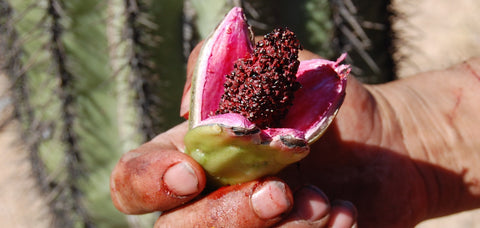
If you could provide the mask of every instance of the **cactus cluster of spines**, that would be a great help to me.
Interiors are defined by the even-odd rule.
[[[166,8],[162,4],[139,0],[111,1],[106,4],[93,0],[74,1],[58,0],[37,1],[31,0],[0,0],[0,52],[5,53],[0,60],[0,69],[9,79],[11,92],[0,95],[0,100],[11,100],[15,115],[0,120],[0,129],[10,124],[9,120],[18,119],[22,136],[18,143],[28,149],[28,157],[33,169],[32,173],[41,194],[48,195],[47,206],[52,227],[92,227],[98,224],[105,227],[126,226],[128,219],[111,205],[109,191],[104,187],[108,180],[108,173],[124,151],[168,128],[166,118],[167,106],[174,105],[167,97],[177,97],[182,94],[163,96],[158,85],[162,84],[170,90],[176,89],[169,75],[178,75],[184,71],[181,51],[159,52],[165,46],[171,47],[178,42],[178,37],[163,38],[161,44],[157,40],[177,28],[176,24],[159,20],[149,21],[155,18],[181,15],[182,11],[159,12],[153,9]],[[171,68],[167,71],[180,73],[162,74],[158,71],[166,65]],[[172,2],[168,7],[183,6],[178,2]],[[143,218],[138,221],[152,222],[152,218]],[[169,61],[164,61],[167,54]]]

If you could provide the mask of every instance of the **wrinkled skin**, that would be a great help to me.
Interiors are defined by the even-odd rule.
[[[412,227],[419,222],[429,218],[480,207],[480,158],[478,154],[480,131],[480,105],[480,59],[474,59],[447,70],[427,73],[391,83],[374,86],[363,85],[351,77],[348,83],[345,101],[334,123],[322,138],[313,145],[310,155],[297,165],[290,166],[278,175],[279,179],[258,180],[241,185],[219,189],[205,196],[195,198],[205,186],[205,178],[198,164],[179,153],[183,148],[182,139],[188,128],[185,123],[157,137],[150,142],[125,155],[112,173],[112,195],[118,208],[125,213],[143,213],[147,211],[168,210],[158,219],[156,227],[174,226],[182,221],[183,225],[257,227],[276,225],[287,227],[301,224],[305,227],[325,227],[334,223],[348,227],[352,225],[356,216],[355,210],[345,204],[331,204],[317,191],[312,191],[308,194],[295,194],[305,192],[304,184],[316,185],[332,200],[341,199],[352,201],[358,210],[358,227]],[[197,184],[192,188],[180,189],[187,195],[179,196],[166,187],[164,175],[167,164],[172,164],[179,159],[188,162],[197,176]],[[259,218],[258,214],[252,212],[252,195],[257,186],[269,183],[281,187],[280,196],[270,195],[275,202],[290,202],[273,208],[281,208],[264,218]],[[152,191],[158,194],[155,199],[144,201],[134,198],[119,204],[118,199],[139,191]],[[143,183],[161,183],[157,186],[117,187],[128,183],[125,176],[133,176]],[[148,152],[164,156],[163,164],[139,162]],[[309,208],[315,214],[315,218],[307,216],[305,204],[315,199],[319,206]],[[157,167],[154,173],[132,175],[134,171],[151,169]],[[311,53],[303,52],[301,58],[310,58]],[[178,207],[190,201],[194,203]],[[236,210],[232,210],[232,205],[237,205]],[[306,221],[314,219],[317,223]]]

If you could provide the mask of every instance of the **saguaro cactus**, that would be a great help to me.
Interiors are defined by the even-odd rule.
[[[166,114],[178,109],[181,91],[172,92],[184,83],[184,61],[181,50],[181,20],[182,4],[175,1],[159,1],[152,3],[131,0],[102,2],[92,0],[82,1],[45,0],[39,1],[23,0],[19,1],[0,1],[3,12],[1,16],[2,42],[2,52],[7,56],[2,63],[2,68],[10,77],[17,117],[22,123],[25,141],[30,149],[32,162],[40,187],[49,199],[51,211],[57,227],[119,227],[128,224],[138,226],[140,219],[125,216],[116,211],[110,201],[108,183],[108,177],[112,168],[122,153],[137,146],[147,139],[180,121],[179,117]],[[159,20],[159,15],[167,11],[176,22]],[[172,49],[165,53],[165,47]],[[159,21],[154,23],[148,20]]]
[[[367,51],[368,46],[355,46],[355,40],[348,36],[348,31],[354,31],[356,37],[364,38],[356,26],[366,30],[365,23],[355,23],[361,18],[362,6],[351,0],[303,0],[299,1],[251,0],[160,0],[156,1],[136,0],[0,0],[0,59],[1,69],[9,78],[16,119],[21,121],[23,141],[30,151],[30,159],[39,187],[47,198],[56,227],[151,227],[156,216],[152,215],[144,217],[126,216],[116,211],[110,201],[108,182],[110,172],[120,155],[183,120],[178,115],[185,74],[185,61],[188,54],[196,43],[207,35],[233,5],[243,7],[256,34],[264,34],[276,27],[287,27],[296,32],[305,47],[326,58],[332,58],[344,50],[359,51],[359,59],[364,58],[362,50],[370,56],[379,54]],[[348,59],[358,72],[369,72],[369,68],[355,59]],[[379,9],[387,6],[388,1],[379,0]],[[384,65],[378,65],[379,75],[386,69]],[[380,53],[388,60],[388,53]]]

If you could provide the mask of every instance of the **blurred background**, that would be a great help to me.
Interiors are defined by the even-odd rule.
[[[476,0],[417,0],[301,0],[297,1],[277,0],[27,0],[0,0],[0,162],[0,225],[7,227],[151,227],[158,214],[127,216],[115,210],[110,200],[108,178],[113,167],[123,153],[182,121],[178,114],[185,78],[186,59],[194,46],[207,36],[232,6],[244,7],[248,19],[256,34],[264,34],[279,26],[286,26],[296,32],[304,47],[326,58],[336,58],[341,52],[349,52],[348,63],[353,65],[353,74],[366,83],[382,83],[429,70],[444,68],[480,54],[480,2]],[[437,227],[480,227],[480,212],[473,211],[425,222],[418,226],[422,228]]]

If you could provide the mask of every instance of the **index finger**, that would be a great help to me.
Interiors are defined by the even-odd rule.
[[[182,140],[188,125],[184,123],[158,136],[151,141],[123,155],[112,172],[110,183],[111,194],[112,200],[117,209],[126,214],[138,214],[147,213],[155,211],[164,211],[173,208],[191,200],[201,192],[205,186],[206,181],[204,172],[201,166],[195,161],[187,155],[181,152]]]

